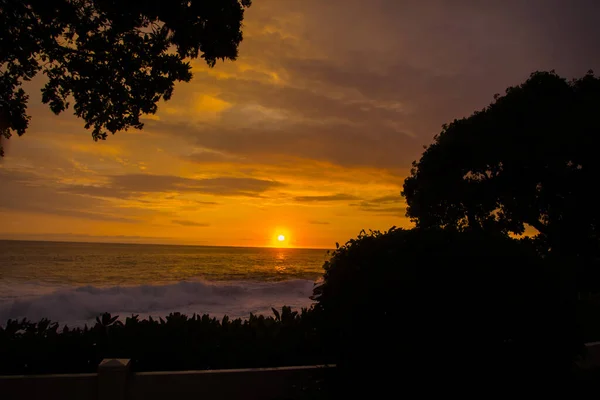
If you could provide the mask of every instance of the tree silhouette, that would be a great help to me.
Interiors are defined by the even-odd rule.
[[[236,59],[242,36],[241,28],[245,9],[251,5],[251,0],[156,0],[139,2],[111,0],[0,0],[0,137],[9,138],[14,131],[21,136],[27,129],[30,117],[26,114],[28,97],[21,86],[40,72],[47,76],[48,81],[42,90],[42,99],[56,115],[66,110],[72,101],[75,115],[84,119],[86,129],[91,129],[94,140],[106,138],[107,132],[114,133],[131,127],[141,129],[140,115],[156,113],[159,99],[170,100],[175,81],[189,81],[192,76],[188,60],[201,56],[212,68],[218,59]]]
[[[390,392],[401,382],[403,390],[414,384],[421,392],[437,388],[428,384],[433,380],[447,393],[450,385],[457,385],[461,392],[481,387],[507,388],[552,381],[552,377],[565,377],[581,344],[573,317],[573,308],[564,295],[568,291],[551,262],[541,257],[531,243],[513,239],[494,231],[481,232],[415,228],[408,230],[393,228],[386,232],[365,232],[336,249],[324,266],[324,279],[314,290],[315,310],[323,321],[322,329],[326,342],[335,355],[338,366],[352,384],[347,388],[353,393],[362,385],[367,391],[384,389]]]
[[[526,225],[534,227],[539,233],[536,239],[553,254],[581,260],[596,260],[599,248],[600,209],[597,205],[596,183],[600,173],[600,163],[596,153],[600,143],[600,81],[591,71],[583,77],[569,82],[552,72],[534,72],[527,81],[519,86],[508,88],[504,96],[496,95],[493,103],[483,110],[444,126],[442,131],[425,151],[418,162],[414,162],[410,177],[405,180],[403,193],[408,203],[407,215],[421,227],[449,227],[455,229],[484,229],[517,234],[523,233]]]

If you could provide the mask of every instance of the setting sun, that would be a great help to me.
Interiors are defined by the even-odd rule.
[[[287,227],[278,226],[272,231],[272,235],[270,241],[270,247],[283,248],[294,247],[292,243],[290,231]]]

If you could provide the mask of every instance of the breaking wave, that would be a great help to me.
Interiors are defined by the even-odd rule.
[[[92,286],[72,287],[62,287],[52,290],[43,287],[42,294],[35,294],[31,287],[22,289],[27,295],[6,297],[0,301],[0,324],[4,324],[7,319],[26,318],[33,321],[47,318],[62,325],[77,326],[92,322],[100,314],[107,312],[124,318],[133,314],[138,314],[142,317],[151,316],[155,317],[167,315],[172,312],[179,312],[187,314],[209,314],[216,317],[227,315],[233,318],[248,317],[250,313],[259,314],[272,314],[271,307],[279,308],[284,305],[297,309],[311,305],[310,295],[314,286],[314,281],[297,279],[277,282],[231,281],[226,282],[184,281],[172,284],[154,285],[99,287]],[[11,292],[16,293],[20,292],[19,288],[13,286]]]

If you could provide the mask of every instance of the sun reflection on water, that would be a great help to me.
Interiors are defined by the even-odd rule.
[[[282,273],[286,272],[287,268],[286,263],[287,265],[287,260],[286,253],[282,251],[280,251],[275,254],[276,263],[274,268],[276,272],[281,273]]]

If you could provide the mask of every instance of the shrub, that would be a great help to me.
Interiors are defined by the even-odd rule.
[[[135,371],[237,368],[319,364],[330,361],[315,331],[314,314],[305,308],[299,313],[284,306],[281,312],[274,310],[274,317],[268,317],[251,315],[248,320],[224,318],[220,320],[204,315],[194,315],[190,317],[175,312],[164,319],[140,319],[135,315],[125,319],[123,324],[116,317],[105,313],[92,328],[59,328],[58,324],[45,320],[36,323],[27,321],[9,321],[4,328],[0,328],[0,374],[68,373],[83,372],[95,372],[100,361],[104,358],[131,358]]]
[[[393,228],[387,232],[362,233],[334,251],[330,260],[326,263],[323,283],[315,289],[316,310],[325,325],[324,331],[327,342],[335,353],[339,364],[355,382],[364,382],[365,386],[382,388],[389,384],[416,382],[433,377],[439,384],[444,376],[458,386],[489,379],[505,382],[529,378],[537,371],[548,379],[552,376],[564,376],[571,366],[573,356],[581,348],[574,329],[573,309],[566,291],[559,283],[549,262],[542,259],[528,242],[515,240],[502,235],[474,231],[466,232]]]

